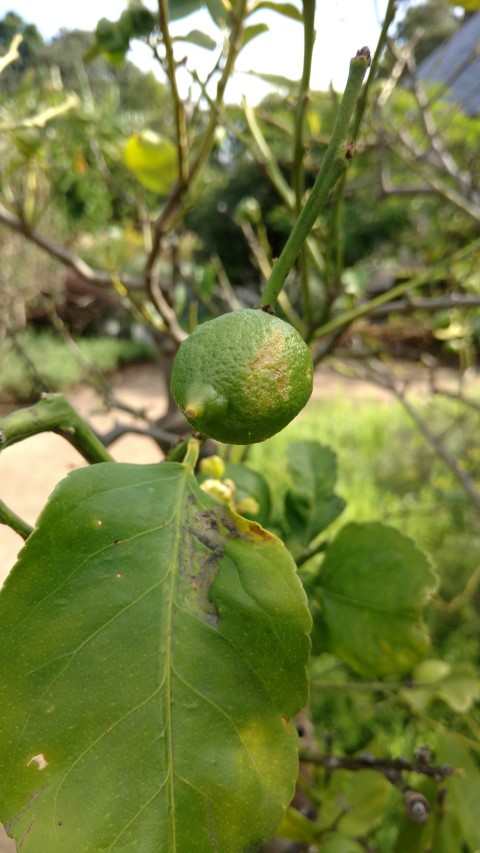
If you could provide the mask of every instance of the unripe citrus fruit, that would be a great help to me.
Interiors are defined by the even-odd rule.
[[[288,323],[261,310],[241,309],[221,316],[200,325],[180,346],[174,364],[171,382],[172,394],[189,423],[203,435],[225,443],[248,444],[262,441],[284,428],[306,404],[312,392],[313,366],[308,348],[299,333]]]

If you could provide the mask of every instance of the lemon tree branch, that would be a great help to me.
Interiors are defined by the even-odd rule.
[[[33,529],[25,520],[21,518],[7,506],[4,502],[0,500],[0,524],[8,526],[25,540],[26,540],[33,531]]]
[[[421,273],[414,276],[406,282],[403,282],[354,308],[335,317],[317,329],[313,339],[318,339],[347,326],[361,317],[371,313],[382,306],[404,296],[414,288],[424,286],[442,278],[446,272],[453,264],[477,255],[480,248],[480,238],[452,254],[447,258],[431,266]]]
[[[62,436],[91,464],[102,462],[113,462],[114,460],[92,430],[87,425],[62,395],[53,393],[43,395],[42,399],[32,407],[20,409],[10,414],[0,418],[0,451],[22,440],[42,432],[53,432]]]
[[[308,101],[313,51],[315,36],[314,22],[315,16],[315,0],[303,0],[302,9],[304,36],[303,68],[295,115],[293,184],[295,195],[295,210],[297,217],[300,213],[305,189],[304,140],[305,113]],[[311,323],[312,315],[312,305],[307,266],[307,258],[306,245],[304,242],[300,251],[300,274],[304,313],[307,323]]]
[[[363,47],[351,61],[348,79],[329,145],[324,156],[321,168],[308,199],[299,216],[279,258],[276,262],[259,302],[261,307],[274,305],[284,285],[286,278],[296,259],[328,195],[347,167],[349,151],[347,144],[350,123],[361,89],[364,77],[370,62],[370,51]]]

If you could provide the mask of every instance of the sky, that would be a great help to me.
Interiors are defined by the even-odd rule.
[[[350,59],[360,47],[366,45],[374,52],[387,0],[324,0],[317,4],[316,35],[312,69],[311,89],[324,90],[332,83],[336,91],[342,91],[346,81]],[[269,24],[270,31],[254,39],[243,49],[236,63],[237,73],[227,89],[226,100],[238,102],[243,94],[254,105],[269,91],[268,86],[247,72],[253,69],[261,73],[276,74],[295,80],[300,79],[303,53],[303,38],[301,24],[272,12],[263,12],[251,17],[252,24],[261,20]],[[83,0],[79,3],[60,2],[56,0],[0,0],[0,16],[12,10],[29,23],[34,23],[45,39],[52,38],[61,28],[93,30],[101,16],[116,21],[127,4],[127,0]],[[205,31],[220,43],[221,35],[205,9],[172,25],[173,34],[184,35],[193,29]],[[196,68],[202,77],[206,76],[214,58],[215,53],[183,43],[179,55],[187,57],[187,66]],[[137,43],[128,57],[144,70],[156,70],[149,49]],[[155,0],[144,0],[145,5],[155,9]],[[179,85],[187,86],[187,75]]]

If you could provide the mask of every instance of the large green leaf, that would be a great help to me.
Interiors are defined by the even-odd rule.
[[[274,536],[215,502],[200,490],[189,465],[171,462],[145,466],[104,463],[73,472],[55,491],[0,594],[0,683],[2,735],[0,742],[0,817],[27,853],[93,853],[100,850],[172,853],[251,850],[275,830],[292,796],[297,772],[297,738],[292,718],[306,700],[309,616],[305,596],[288,552]]]
[[[337,474],[335,453],[329,448],[314,441],[298,441],[288,446],[288,470],[292,484],[286,495],[285,502],[285,509],[290,535],[305,547],[328,526],[344,510],[345,502],[334,493]]]
[[[368,677],[408,672],[429,649],[429,636],[422,619],[422,610],[433,594],[437,585],[436,575],[425,555],[418,550],[412,541],[397,530],[380,522],[361,524],[352,523],[345,526],[327,551],[316,586],[316,602],[319,606],[315,626],[320,645],[345,661],[356,671]]]

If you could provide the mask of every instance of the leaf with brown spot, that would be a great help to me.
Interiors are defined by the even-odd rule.
[[[290,720],[306,701],[310,616],[292,559],[280,541],[202,493],[189,467],[175,462],[144,466],[104,463],[73,472],[55,491],[0,594],[0,683],[2,714],[0,749],[0,818],[26,853],[93,853],[98,850],[212,853],[243,853],[273,834],[292,795],[297,774],[297,734]]]

